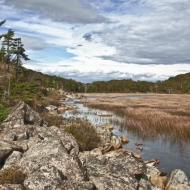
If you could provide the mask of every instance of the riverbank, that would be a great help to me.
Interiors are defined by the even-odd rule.
[[[8,147],[9,151],[4,153],[2,160],[4,160],[3,165],[4,170],[7,166],[11,167],[15,165],[27,173],[27,177],[23,183],[24,187],[31,189],[43,189],[47,187],[53,189],[90,189],[88,190],[95,189],[101,190],[106,189],[137,189],[141,190],[154,189],[165,189],[166,181],[165,173],[159,171],[155,166],[158,160],[153,160],[145,162],[141,159],[140,155],[134,152],[125,150],[121,148],[121,139],[108,129],[101,127],[95,127],[97,133],[103,141],[98,148],[88,151],[79,152],[79,146],[73,137],[64,131],[64,124],[62,128],[57,128],[56,126],[46,127],[46,123],[43,119],[38,117],[33,111],[21,105],[12,110],[17,110],[17,114],[13,113],[5,123],[6,127],[1,131],[1,135],[3,135],[2,149]],[[171,189],[172,185],[181,187],[179,179],[175,180],[179,174],[183,176],[182,184],[189,187],[189,181],[183,172],[179,170],[175,170],[169,180],[168,179],[167,189]],[[0,187],[6,188],[6,185]],[[41,176],[37,178],[34,176]],[[23,189],[21,185],[19,188]],[[34,123],[34,117],[36,120]],[[66,118],[67,124],[69,124]],[[70,124],[75,125],[75,123]]]

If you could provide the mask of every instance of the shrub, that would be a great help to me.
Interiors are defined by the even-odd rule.
[[[46,121],[48,122],[48,126],[53,126],[62,127],[60,126],[65,124],[63,116],[59,115],[52,115],[47,112],[42,112],[44,113],[40,113],[41,117]]]
[[[10,108],[5,108],[1,103],[0,106],[0,122],[1,122],[5,119],[6,119],[10,112]]]
[[[75,138],[79,146],[80,151],[90,151],[97,147],[98,143],[100,142],[100,138],[97,134],[93,126],[88,122],[84,120],[78,119],[74,122],[72,123],[74,124],[65,128],[65,131],[73,135]]]
[[[18,169],[9,168],[5,169],[1,171],[0,172],[0,184],[22,184],[24,181],[26,177],[26,174],[24,173],[20,170]]]

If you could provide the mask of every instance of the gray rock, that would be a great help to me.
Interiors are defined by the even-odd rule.
[[[22,153],[18,151],[13,151],[13,153],[7,158],[3,167],[3,169],[10,168],[12,168],[17,165],[18,161],[22,158]]]
[[[22,151],[22,148],[8,143],[3,141],[0,141],[0,163],[1,163],[14,151]]]
[[[42,126],[45,122],[40,116],[38,113],[31,109],[31,107],[25,103],[21,101],[21,102],[16,105],[12,110],[12,111],[7,118],[2,124],[2,126],[11,128],[18,127],[22,125],[35,125]]]
[[[28,140],[29,139],[29,135],[28,132],[24,132],[24,133],[19,134],[17,138],[17,140]]]
[[[138,190],[162,190],[158,187],[153,186],[151,182],[142,178],[141,180],[140,178],[139,186]]]
[[[46,108],[48,111],[55,114],[58,113],[58,109],[57,106],[52,105],[48,105]]]
[[[67,146],[69,141],[71,145],[75,145],[74,139],[73,137],[69,139],[69,134],[55,127],[49,127],[51,128],[43,127],[41,128],[37,128],[34,132],[34,137],[29,139],[29,143],[32,139],[33,142],[30,143],[29,150],[23,154],[23,157],[19,160],[17,164],[22,170],[28,174],[27,178],[24,182],[25,187],[31,189],[47,189],[45,188],[55,189],[62,182],[66,180],[70,181],[74,181],[80,184],[85,178],[85,170],[82,164],[77,155],[78,151],[78,145],[76,150],[74,146],[70,151],[64,147],[66,146],[63,143],[64,141]],[[59,135],[64,137],[64,132],[67,139],[63,139],[59,138]]]
[[[91,181],[95,184],[97,190],[124,190],[129,189],[133,190],[138,188],[139,183],[137,179],[135,178],[134,171],[138,171],[142,172],[142,173],[146,171],[146,168],[144,162],[140,159],[136,159],[131,156],[131,154],[127,152],[123,152],[118,156],[109,157],[105,155],[89,158],[86,163],[86,166],[89,179]]]
[[[0,189],[3,190],[24,190],[23,186],[19,184],[2,184],[4,185],[0,185]]]
[[[165,189],[168,190],[190,190],[190,183],[186,175],[183,171],[179,169],[177,169],[173,170],[170,174],[170,175]]]
[[[24,186],[27,188],[34,190],[38,189],[39,190],[49,189],[54,190],[61,182],[64,178],[57,168],[52,165],[53,164],[47,163],[47,165],[43,165],[36,170],[29,174],[25,180],[24,182]]]
[[[69,180],[65,180],[55,189],[58,190],[64,190],[62,189],[67,190],[94,190],[96,189],[94,184],[92,182],[88,181],[83,181],[81,182]]]
[[[11,132],[12,133],[5,134],[4,138],[3,139],[3,140],[11,143],[12,142],[16,140],[17,140],[17,135],[16,134]]]
[[[117,137],[116,135],[112,135],[111,138],[111,142],[110,142],[113,147],[114,145],[114,148],[115,150],[121,148],[122,146],[122,142],[121,138]]]

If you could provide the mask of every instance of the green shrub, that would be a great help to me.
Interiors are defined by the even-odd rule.
[[[5,119],[6,119],[10,112],[10,108],[5,108],[1,103],[0,106],[0,122],[1,122]]]
[[[5,169],[1,171],[0,172],[0,184],[22,184],[24,181],[26,177],[26,174],[24,173],[20,170],[18,169],[9,168]]]
[[[73,135],[75,138],[79,146],[80,151],[90,151],[97,147],[98,143],[100,142],[100,138],[97,134],[93,126],[91,126],[91,124],[84,120],[77,119],[74,123],[73,121],[74,124],[65,128],[65,131]]]

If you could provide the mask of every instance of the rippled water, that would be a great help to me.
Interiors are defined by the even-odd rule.
[[[129,139],[129,143],[123,145],[123,148],[134,151],[142,155],[143,160],[148,160],[156,158],[159,158],[161,162],[157,166],[161,171],[165,171],[169,174],[173,169],[180,169],[184,171],[190,180],[190,143],[183,144],[179,144],[172,142],[168,139],[164,139],[161,137],[154,138],[152,137],[143,139],[137,134],[133,132],[126,129],[121,130],[120,124],[114,124],[114,128],[113,132],[119,136],[125,135]],[[89,108],[83,104],[74,102],[68,102],[69,104],[73,104],[78,108],[77,111],[67,111],[62,115],[65,117],[69,117],[71,116],[84,118],[85,117],[94,125],[101,125],[105,123],[113,124],[114,117],[118,120],[122,119],[115,115],[111,112],[99,110],[100,109],[95,109]],[[142,151],[138,150],[134,143],[141,142],[143,143],[142,147],[144,147]],[[101,117],[97,115],[106,114],[113,114],[113,117]],[[131,98],[136,98],[135,96]]]

